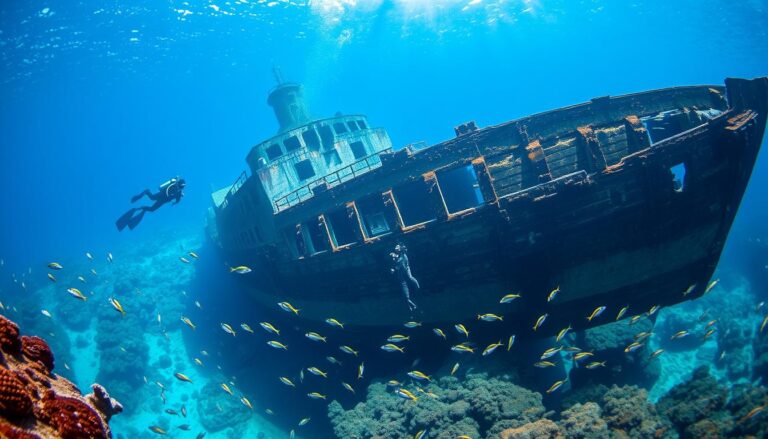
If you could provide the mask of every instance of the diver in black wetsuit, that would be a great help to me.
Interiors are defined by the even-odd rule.
[[[407,255],[407,250],[404,245],[398,244],[395,248],[394,252],[389,254],[393,260],[394,267],[389,271],[396,275],[401,286],[402,291],[408,303],[410,311],[414,311],[417,307],[410,297],[409,283],[413,284],[414,288],[420,289],[419,283],[413,276],[410,269],[409,261]]]
[[[127,226],[132,230],[141,222],[145,213],[154,211],[170,201],[174,201],[172,205],[178,204],[183,196],[183,190],[186,185],[185,180],[177,176],[160,185],[158,192],[153,194],[148,188],[131,198],[131,203],[136,202],[145,196],[155,202],[150,206],[144,206],[130,209],[117,220],[116,225],[120,232]]]

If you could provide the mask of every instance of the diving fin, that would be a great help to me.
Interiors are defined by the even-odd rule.
[[[122,231],[128,224],[137,209],[133,208],[129,210],[119,218],[116,222],[116,226],[119,231]]]
[[[133,230],[142,220],[145,212],[141,211],[140,213],[136,215],[131,218],[130,219],[127,224],[130,230]]]

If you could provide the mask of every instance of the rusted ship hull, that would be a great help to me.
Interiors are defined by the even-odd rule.
[[[569,324],[579,328],[615,319],[620,309],[628,306],[626,317],[702,295],[715,268],[748,181],[762,141],[768,106],[768,80],[762,78],[754,80],[727,80],[727,87],[676,88],[616,98],[607,98],[468,133],[419,153],[400,151],[382,157],[383,167],[277,215],[277,228],[288,228],[312,216],[334,207],[345,206],[353,217],[357,210],[354,201],[372,192],[381,194],[392,221],[399,226],[389,234],[368,240],[361,229],[358,243],[337,247],[324,253],[297,258],[280,245],[253,250],[228,250],[229,258],[264,267],[270,278],[243,279],[243,283],[267,308],[287,300],[300,309],[302,317],[319,322],[331,316],[354,326],[398,325],[410,319],[431,323],[466,321],[486,312],[504,315],[508,325],[530,330],[539,316],[546,313],[550,319],[540,332],[549,333]],[[472,166],[485,202],[480,206],[451,213],[435,173],[458,164]],[[425,182],[436,218],[417,225],[405,225],[390,188],[412,180]],[[420,309],[410,314],[398,282],[390,272],[390,252],[396,243],[407,244],[413,274],[422,285],[411,294]],[[661,126],[663,140],[650,139],[645,131],[651,125],[640,120],[671,110],[682,110]],[[684,163],[685,175],[682,187],[676,186],[671,168]],[[586,318],[598,306],[607,306],[604,315],[589,323]],[[499,299],[510,292],[523,296],[509,304],[499,304]],[[706,107],[712,116],[699,121],[692,112]],[[557,299],[547,302],[549,292],[559,286]]]

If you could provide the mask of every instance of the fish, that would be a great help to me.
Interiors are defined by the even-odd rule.
[[[586,358],[594,356],[594,353],[587,351],[582,351],[584,352],[579,352],[574,355],[573,358],[576,361],[580,361]]]
[[[227,383],[221,383],[220,386],[225,392],[232,396],[234,395],[234,393]]]
[[[427,437],[428,431],[429,430],[425,429],[416,433],[416,434],[413,439],[426,439]]]
[[[299,421],[298,426],[303,426],[310,422],[311,418],[307,417],[308,418],[304,418]]]
[[[251,403],[247,398],[243,396],[243,397],[240,398],[241,403],[250,409],[253,410],[253,407]]]
[[[615,319],[615,321],[617,321],[619,320],[625,315],[629,308],[629,306],[625,306],[621,308]]]
[[[606,365],[606,361],[599,362],[595,361],[588,363],[585,367],[585,368],[590,370],[595,369],[601,367],[605,367]]]
[[[326,378],[328,377],[327,373],[323,371],[318,368],[313,366],[314,367],[309,367],[307,370],[314,375],[319,376],[323,376],[321,377]]]
[[[411,321],[404,323],[404,325],[407,328],[412,329],[418,327],[422,325],[420,322]]]
[[[337,319],[333,318],[327,318],[325,321],[328,325],[337,327],[341,329],[344,329],[344,324],[338,321]]]
[[[278,341],[277,341],[272,340],[267,342],[268,345],[276,349],[288,350],[287,349],[287,345],[285,345]]]
[[[52,317],[51,313],[47,310],[44,309],[40,312],[45,316],[50,318]]]
[[[207,432],[200,432],[196,437],[196,439],[202,439],[206,436]]]
[[[191,251],[187,253],[189,256],[195,259],[199,259],[199,256],[196,252],[192,251]]]
[[[397,380],[391,379],[393,380],[390,380],[386,383],[387,387],[401,387],[402,385],[402,383]]]
[[[716,330],[714,327],[706,332],[702,338],[704,340],[706,340],[712,336],[716,331]]]
[[[91,253],[90,252],[86,252],[85,255],[88,258],[86,259],[92,260],[94,259]]]
[[[694,284],[690,285],[682,294],[684,297],[688,295],[694,291],[697,285],[695,282]]]
[[[67,292],[74,297],[83,301],[87,301],[87,297],[84,295],[82,293],[79,289],[73,287],[67,289]]]
[[[481,320],[487,322],[503,321],[503,317],[495,314],[488,313],[486,314],[478,314],[476,319]]]
[[[635,351],[641,348],[645,344],[638,342],[633,342],[625,348],[624,352],[626,353],[630,353]]]
[[[587,318],[587,320],[591,322],[593,319],[599,316],[606,310],[606,306],[598,306]]]
[[[431,377],[427,376],[427,375],[420,371],[415,370],[407,373],[408,376],[413,379],[420,381],[431,381]]]
[[[682,330],[677,332],[670,337],[670,340],[674,340],[686,337],[686,336],[690,335],[688,331],[686,330]]]
[[[389,343],[382,346],[381,345],[381,350],[383,350],[386,352],[396,352],[404,353],[404,348],[402,348],[394,344],[390,343]]]
[[[541,355],[540,360],[544,360],[553,356],[560,352],[562,350],[562,346],[559,346],[555,348],[550,348],[544,351],[545,352]]]
[[[274,415],[274,413],[271,409],[267,408],[266,410],[265,408],[265,413],[269,415]]]
[[[249,273],[252,271],[249,267],[245,266],[238,266],[236,267],[231,267],[230,269],[230,273],[245,274]]]
[[[567,377],[566,379],[555,382],[546,392],[548,394],[552,393],[556,391],[560,388],[561,388],[563,384],[567,381]]]
[[[556,342],[560,342],[560,341],[572,328],[572,326],[570,324],[569,326],[561,330],[556,337]]]
[[[755,307],[755,312],[759,312],[765,305],[765,301],[760,301]],[[768,266],[766,266],[766,269],[768,269]]]
[[[645,331],[640,333],[639,333],[634,336],[634,340],[637,341],[641,341],[653,335],[653,332]]]
[[[162,318],[160,313],[158,311],[157,316],[157,320],[158,324],[162,324]]]
[[[187,410],[185,406],[186,405],[182,405],[180,409],[182,416],[186,418],[187,414]]]
[[[339,347],[339,350],[343,352],[351,355],[358,356],[358,351],[354,350],[352,347],[345,345],[343,345]]]
[[[557,287],[550,292],[547,298],[547,302],[550,302],[554,300],[559,293],[560,291],[560,286],[558,285]]]
[[[294,439],[295,437],[295,430],[293,429],[291,429],[289,435],[289,439]],[[214,6],[216,5],[212,5],[210,6]]]
[[[240,327],[247,332],[252,333],[254,333],[253,329],[246,323],[242,323],[241,322]]]
[[[458,353],[474,353],[474,348],[471,347],[463,344],[459,344],[451,347],[451,350]]]
[[[294,383],[289,378],[280,376],[279,379],[282,383],[288,386],[295,387],[296,387]]]
[[[659,305],[655,305],[651,307],[647,314],[650,317],[660,309],[660,307]]]
[[[56,279],[54,275],[50,273],[47,273],[47,277],[50,278],[48,279],[55,283],[56,281]]]
[[[196,329],[196,325],[193,324],[193,323],[188,317],[182,316],[180,319],[182,322],[194,330]]]
[[[60,263],[56,262],[52,262],[48,264],[48,268],[55,270],[59,270],[63,269],[63,267]]]
[[[288,302],[279,302],[278,305],[280,308],[287,312],[291,312],[295,314],[296,315],[298,315],[300,310],[295,308],[295,307]]]
[[[260,322],[260,326],[268,332],[273,333],[277,335],[280,335],[280,331],[271,324],[272,323],[266,322]]]
[[[311,399],[317,400],[321,399],[325,400],[327,399],[326,395],[318,393],[319,392],[311,392],[306,395]]]
[[[82,283],[87,283],[85,278],[82,276],[78,276],[77,279]]]
[[[110,297],[108,300],[109,302],[113,307],[117,311],[123,316],[127,315],[121,303],[116,299]]]
[[[546,313],[544,314],[538,318],[533,327],[533,330],[536,331],[541,327],[546,320],[548,316],[548,314]]]
[[[465,326],[462,324],[455,324],[454,327],[458,333],[465,335],[466,339],[467,338],[469,337],[469,333]]]
[[[181,381],[186,382],[192,383],[192,381],[189,377],[182,373],[178,372],[177,372],[173,374],[177,379]]]
[[[326,337],[324,337],[314,332],[309,332],[305,334],[305,337],[313,341],[320,342],[327,342]]]
[[[197,300],[194,301],[195,305],[198,309],[202,309],[202,307],[201,303]]]
[[[227,333],[232,335],[234,338],[236,335],[236,334],[234,330],[229,324],[225,323],[221,323],[220,325],[223,330]]]
[[[451,376],[455,375],[455,373],[459,370],[460,364],[461,363],[457,363],[459,362],[455,363],[451,370],[450,374]]]
[[[719,284],[720,280],[719,278],[710,282],[707,286],[703,294],[701,295],[705,295],[707,294]]]
[[[165,411],[166,413],[171,415],[178,416],[178,412],[176,410],[170,409],[166,409]]]
[[[179,257],[179,259],[182,263],[189,264],[191,261],[184,257]]]
[[[416,401],[419,399],[415,395],[406,389],[402,388],[398,388],[395,392],[397,396],[403,399],[412,400],[412,401]]]
[[[447,337],[443,330],[439,328],[433,328],[433,333],[440,337],[444,339],[447,339]]]
[[[664,351],[664,349],[657,349],[657,350],[650,354],[649,359],[654,359],[660,356]]]
[[[108,251],[107,256],[107,261],[111,263],[112,261],[113,263],[113,257],[112,253],[109,253]]]
[[[768,315],[766,315],[763,319],[760,326],[759,332],[762,333],[765,328],[768,324]]]
[[[554,367],[556,364],[552,362],[548,361],[544,360],[546,361],[541,361],[534,363],[534,367],[541,368]]]
[[[299,376],[300,382],[302,382],[303,384],[304,376],[304,370],[302,367],[299,372]]]
[[[497,349],[502,346],[503,346],[503,342],[502,344],[500,340],[499,342],[488,345],[482,352],[482,356],[487,356],[491,354]]]
[[[409,336],[399,335],[401,334],[397,334],[390,336],[387,340],[388,342],[397,343],[401,343],[401,342],[409,340],[410,338]]]
[[[756,407],[751,410],[739,420],[739,423],[744,422],[754,417],[760,413],[763,412],[767,405],[763,405]]]
[[[632,317],[631,318],[629,322],[630,325],[633,325],[642,318],[645,317],[642,315],[636,315]]]
[[[364,363],[362,363],[358,366],[358,370],[357,379],[362,379],[364,374],[364,368],[365,370]]]
[[[717,323],[719,321],[716,319],[712,319],[714,320],[710,320],[706,325],[706,328],[709,328]]]
[[[176,427],[184,431],[189,431],[191,427],[187,424],[182,424]]]
[[[167,432],[160,427],[158,426],[154,426],[154,425],[149,427],[149,430],[157,434],[162,435],[167,435]]]
[[[349,384],[345,382],[342,382],[342,386],[347,390],[354,394],[355,394],[354,388]]]
[[[329,363],[339,365],[337,366],[342,366],[342,362],[332,356],[327,356],[326,359]]]
[[[507,294],[500,299],[499,303],[502,304],[507,304],[512,302],[516,299],[520,298],[522,296],[519,294]]]
[[[89,270],[92,275],[97,276],[98,276],[98,274],[95,269],[92,268]]]
[[[515,342],[516,337],[514,334],[510,336],[507,343],[507,351],[510,351]]]

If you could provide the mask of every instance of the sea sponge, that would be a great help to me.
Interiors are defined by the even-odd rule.
[[[21,336],[21,350],[26,357],[33,361],[40,361],[50,373],[54,368],[54,356],[49,346],[42,338],[34,336]]]
[[[24,384],[12,371],[0,367],[0,414],[9,418],[21,418],[30,414],[33,406],[29,393]]]
[[[50,394],[44,403],[44,410],[49,416],[51,425],[56,429],[63,439],[78,439],[83,438],[102,439],[106,439],[110,437],[99,416],[91,407],[77,399],[68,397],[56,396]]]
[[[19,337],[19,329],[16,324],[2,315],[0,315],[0,348],[5,351],[14,354],[19,352],[21,344]]]

